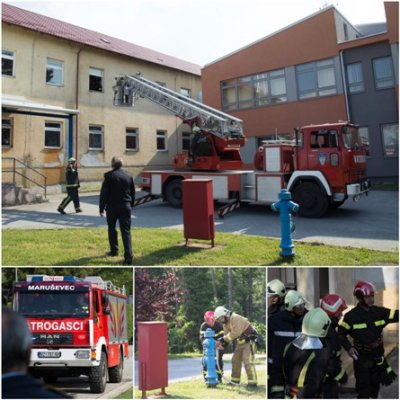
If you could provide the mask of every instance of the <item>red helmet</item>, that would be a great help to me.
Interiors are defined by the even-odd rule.
[[[338,316],[341,312],[347,308],[347,306],[344,298],[336,294],[329,294],[325,296],[324,296],[321,301],[321,307],[329,316],[334,317]]]
[[[353,295],[358,298],[365,296],[374,296],[376,292],[376,290],[373,284],[367,281],[358,281],[355,286],[353,291]]]
[[[211,323],[215,323],[215,316],[214,311],[206,311],[204,315],[204,321],[209,324]]]

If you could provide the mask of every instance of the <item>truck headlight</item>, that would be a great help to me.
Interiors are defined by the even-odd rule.
[[[78,359],[89,359],[90,357],[90,351],[88,350],[79,350],[75,352],[75,357]]]

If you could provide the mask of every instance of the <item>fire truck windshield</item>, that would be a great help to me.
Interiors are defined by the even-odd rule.
[[[361,137],[360,138],[359,132],[357,127],[351,126],[344,126],[343,129],[343,139],[344,145],[347,149],[354,150],[358,150],[364,148]]]
[[[71,316],[78,317],[87,317],[89,314],[89,292],[62,293],[56,292],[17,292],[14,304],[14,308],[23,315],[33,317],[67,317]]]

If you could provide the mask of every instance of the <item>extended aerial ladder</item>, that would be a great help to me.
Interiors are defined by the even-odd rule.
[[[133,107],[137,99],[145,98],[170,111],[180,118],[192,128],[199,127],[202,134],[203,151],[195,155],[186,153],[176,155],[174,161],[174,169],[180,169],[189,168],[195,170],[236,170],[242,168],[242,162],[239,151],[240,147],[244,146],[246,139],[243,133],[243,124],[242,120],[217,110],[169,89],[159,84],[146,79],[139,74],[135,76],[123,75],[116,77],[116,84],[114,88],[114,105],[122,107]]]

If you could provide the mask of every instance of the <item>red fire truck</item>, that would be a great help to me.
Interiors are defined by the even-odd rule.
[[[124,288],[118,288],[108,281],[103,281],[101,277],[87,277],[83,279],[67,276],[28,275],[27,280],[15,283],[14,288],[13,309],[24,315],[30,326],[33,341],[30,364],[30,372],[37,377],[42,377],[46,383],[54,383],[58,377],[88,375],[90,387],[92,393],[104,393],[108,377],[110,383],[119,383],[122,379],[124,361],[128,356],[127,307],[127,296]]]
[[[366,152],[359,134],[357,126],[349,122],[340,122],[305,126],[296,130],[291,141],[266,141],[254,155],[254,170],[244,170],[239,150],[246,143],[241,120],[188,98],[139,76],[124,75],[117,78],[114,100],[116,106],[133,106],[137,98],[143,97],[169,110],[199,132],[195,136],[191,151],[175,155],[173,170],[145,170],[140,175],[140,186],[149,195],[136,200],[136,205],[161,197],[174,207],[182,206],[182,193],[181,182],[185,179],[211,179],[213,183],[213,199],[227,203],[218,211],[221,217],[237,208],[243,202],[271,204],[277,200],[280,189],[285,188],[291,192],[294,201],[300,205],[299,214],[305,217],[321,217],[331,208],[338,208],[350,196],[356,201],[370,190],[370,183],[366,176]]]

